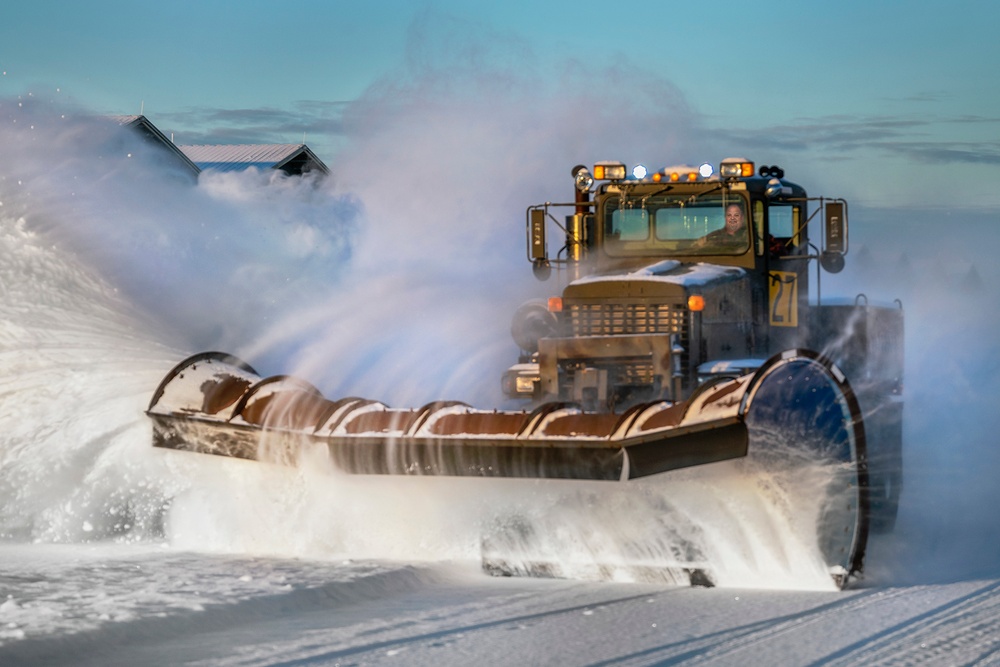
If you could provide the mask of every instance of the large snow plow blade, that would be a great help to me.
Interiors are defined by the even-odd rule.
[[[705,384],[685,402],[660,401],[638,405],[621,414],[585,412],[573,404],[547,403],[532,411],[486,411],[455,402],[435,402],[418,409],[393,409],[381,403],[358,398],[328,400],[312,385],[287,375],[262,379],[250,366],[230,355],[210,351],[184,360],[165,377],[153,396],[147,414],[152,419],[154,446],[292,465],[307,446],[325,448],[336,468],[357,474],[439,475],[624,481],[732,459],[746,459],[746,470],[761,472],[786,494],[797,514],[806,506],[816,525],[818,545],[835,579],[842,585],[852,573],[860,571],[868,532],[867,474],[864,432],[858,403],[840,371],[816,353],[793,349],[770,359],[752,374]]]
[[[587,413],[570,404],[548,403],[532,411],[484,411],[456,402],[435,402],[418,409],[392,409],[380,403],[353,397],[330,402],[308,383],[285,375],[261,379],[251,367],[231,355],[211,352],[192,356],[173,369],[157,389],[147,412],[154,422],[154,446],[279,463],[295,463],[300,447],[309,443],[325,445],[336,467],[350,473],[626,480],[747,455],[747,429],[732,391],[714,392],[712,396],[682,404],[659,402],[637,406],[622,415]]]

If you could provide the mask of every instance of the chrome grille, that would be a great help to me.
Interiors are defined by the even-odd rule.
[[[565,325],[574,337],[648,334],[675,335],[674,342],[684,350],[680,357],[680,372],[686,389],[690,373],[691,351],[689,347],[690,311],[680,303],[620,302],[572,302],[565,305],[563,313]],[[653,366],[651,360],[629,359],[618,359],[609,365],[613,384],[634,386],[649,385],[653,383]]]
[[[575,336],[628,335],[631,334],[682,334],[686,332],[687,310],[677,304],[661,303],[615,303],[602,302],[598,303],[569,303],[565,312],[570,329]]]

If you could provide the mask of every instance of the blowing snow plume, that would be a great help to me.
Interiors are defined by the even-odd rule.
[[[623,546],[654,561],[676,557],[677,542],[657,536],[648,545],[636,540],[647,517],[661,515],[664,501],[659,489],[624,495],[614,506],[631,507],[629,528],[606,534],[607,512],[596,511],[589,488],[454,480],[343,479],[322,462],[291,471],[153,452],[142,408],[167,368],[191,350],[217,347],[301,376],[333,395],[339,389],[405,405],[446,396],[489,404],[496,400],[499,372],[510,362],[509,319],[517,303],[548,288],[535,282],[522,259],[524,205],[572,190],[568,167],[615,147],[617,155],[651,150],[639,129],[610,139],[597,130],[612,118],[594,118],[591,86],[571,76],[553,93],[528,80],[477,79],[463,72],[457,81],[430,71],[405,82],[378,87],[352,110],[352,139],[339,166],[341,180],[322,184],[261,175],[205,176],[196,188],[174,177],[144,145],[103,119],[84,120],[33,100],[5,105],[11,121],[3,141],[12,151],[3,179],[5,262],[5,352],[4,533],[17,538],[50,541],[168,538],[174,546],[260,553],[418,558],[471,558],[478,554],[483,530],[515,513],[545,521],[566,516],[573,560],[584,567]],[[675,103],[671,90],[647,86],[645,110]],[[602,75],[617,81],[633,76],[622,70]],[[674,152],[668,136],[657,152]]]
[[[349,255],[358,205],[348,197],[337,196],[307,179],[284,179],[282,174],[251,171],[243,174],[207,175],[198,187],[180,173],[163,150],[108,119],[33,99],[5,102],[3,197],[6,217],[25,220],[27,227],[93,268],[137,308],[163,320],[163,331],[186,345],[237,345],[254,336],[255,331],[297,303],[315,299],[335,281]]]
[[[284,369],[309,379],[331,396],[357,394],[398,405],[421,404],[446,397],[488,407],[500,402],[499,377],[516,353],[509,335],[510,318],[517,306],[532,297],[550,296],[555,285],[535,281],[525,258],[525,210],[530,203],[573,200],[572,166],[600,159],[651,160],[664,156],[693,155],[687,142],[694,120],[683,99],[668,81],[624,64],[594,72],[573,61],[552,77],[544,77],[531,62],[530,50],[513,38],[437,14],[426,16],[411,29],[405,73],[378,82],[346,110],[343,123],[347,137],[334,165],[338,183],[365,204],[364,228],[345,281],[329,299],[275,326],[245,355],[250,360],[275,349],[294,349],[294,366]],[[629,89],[629,107],[607,103],[608,90]]]
[[[281,369],[317,385],[328,397],[361,396],[400,408],[417,407],[438,399],[461,400],[484,407],[496,406],[500,398],[498,378],[517,354],[506,333],[516,304],[554,288],[534,282],[524,258],[524,211],[528,203],[572,198],[571,165],[610,155],[631,159],[688,153],[674,135],[691,124],[681,102],[669,86],[623,67],[599,73],[586,82],[569,73],[554,90],[526,76],[483,76],[482,71],[426,66],[405,79],[379,84],[346,113],[350,139],[335,165],[338,181],[364,203],[365,225],[345,279],[331,298],[278,323],[252,348],[238,355],[255,365],[276,351],[295,362]],[[675,510],[670,497],[675,491],[702,500],[699,481],[630,493],[606,487],[581,491],[571,485],[524,482],[338,479],[336,489],[367,485],[369,491],[308,504],[308,514],[352,544],[351,554],[371,553],[358,543],[362,536],[384,553],[396,553],[403,535],[450,536],[454,539],[432,539],[438,558],[473,555],[481,530],[513,513],[543,536],[542,552],[566,555],[582,573],[616,552],[642,553],[650,564],[679,562],[690,544],[702,540],[683,527],[665,536],[645,533],[650,517],[700,516],[697,499]],[[721,581],[763,584],[771,574],[769,585],[832,585],[802,535],[788,535],[786,518],[766,501],[749,511],[754,529],[713,533],[709,550],[730,564],[717,563]],[[732,507],[725,496],[753,495],[755,484],[731,475],[709,503],[716,518]],[[608,108],[598,91],[620,87],[637,91],[634,109]],[[242,510],[247,518],[272,515],[278,507],[251,500]],[[604,511],[592,498],[620,492],[619,512]],[[520,511],[522,498],[533,498],[542,512]],[[750,553],[750,576],[731,565]],[[435,511],[409,511],[417,500]],[[664,116],[674,113],[673,124],[664,132]],[[758,535],[783,535],[788,539],[760,540]],[[218,507],[217,497],[197,504]],[[663,145],[649,146],[652,133]],[[623,529],[604,531],[610,521]],[[215,536],[232,530],[220,525]],[[383,511],[361,508],[388,505]],[[503,539],[491,543],[503,550]]]
[[[357,206],[349,197],[338,196],[306,180],[291,180],[260,173],[208,179],[197,187],[170,167],[159,152],[111,120],[30,96],[0,102],[0,138],[5,154],[0,170],[0,254],[2,392],[0,492],[3,496],[1,532],[9,536],[59,541],[117,536],[142,538],[162,534],[162,519],[170,498],[185,483],[160,469],[162,462],[148,455],[149,429],[142,414],[150,389],[183,351],[204,346],[238,346],[291,307],[312,299],[335,283],[350,250]]]
[[[528,204],[571,197],[570,166],[600,159],[694,161],[705,155],[704,145],[687,145],[699,134],[695,120],[671,85],[625,65],[581,77],[574,66],[544,80],[523,66],[455,66],[452,54],[428,53],[418,29],[413,47],[421,55],[406,76],[380,82],[347,110],[345,146],[332,162],[335,178],[325,183],[275,178],[266,173],[205,176],[196,188],[164,177],[164,167],[120,129],[6,101],[4,109],[18,123],[5,126],[4,145],[11,150],[2,182],[4,252],[18,257],[4,275],[5,336],[4,437],[4,533],[47,540],[168,537],[174,546],[260,553],[418,558],[469,558],[478,553],[479,537],[501,509],[517,511],[545,535],[544,549],[567,544],[568,556],[587,565],[625,545],[661,562],[686,541],[709,540],[702,555],[731,573],[728,584],[814,585],[824,576],[803,546],[789,536],[774,503],[749,504],[755,485],[727,486],[703,503],[697,491],[730,475],[721,469],[690,483],[684,511],[660,487],[612,498],[607,508],[597,498],[608,489],[454,480],[343,478],[321,460],[293,471],[152,451],[142,410],[165,370],[191,352],[215,347],[234,352],[266,372],[289,372],[318,385],[328,396],[360,395],[403,407],[454,398],[489,408],[499,399],[498,377],[516,353],[507,331],[515,305],[552,288],[534,281],[524,257],[524,210]],[[959,527],[931,499],[954,496],[955,483],[975,481],[977,491],[951,504],[959,512],[991,496],[975,469],[993,460],[986,447],[994,427],[971,391],[972,402],[954,400],[971,425],[955,445],[963,454],[945,459],[953,473],[948,481],[928,472],[947,455],[927,438],[907,464],[926,483],[907,483],[900,531],[884,548],[900,568],[920,564],[927,544],[939,544],[940,564],[955,569],[961,545],[992,549],[975,512]],[[907,416],[940,412],[937,386],[948,386],[961,374],[941,371],[932,384],[911,362]],[[911,335],[935,322],[937,301],[907,311]],[[644,535],[644,525],[675,525],[679,541]],[[975,360],[963,352],[949,362],[976,377]],[[697,528],[667,519],[688,511],[706,519]],[[629,108],[606,101],[620,90],[629,90]],[[975,344],[988,331],[972,327],[962,333]],[[927,340],[921,364],[942,339]]]
[[[899,296],[906,310],[906,353],[903,494],[895,533],[875,542],[869,558],[871,576],[880,581],[899,582],[952,580],[996,573],[1000,565],[1000,537],[993,511],[1000,499],[995,479],[1000,467],[1000,418],[993,405],[1000,394],[1000,374],[995,347],[996,332],[1000,326],[996,304],[1000,302],[1000,279],[992,253],[1000,234],[997,212],[977,210],[893,210],[859,209],[852,214],[853,239],[846,272],[824,281],[824,293],[853,297],[860,292],[873,299]]]
[[[149,462],[147,426],[140,413],[163,371],[191,350],[217,348],[237,351],[260,367],[296,371],[314,382],[400,401],[420,395],[496,400],[499,371],[511,350],[507,329],[513,306],[536,286],[522,263],[522,212],[526,198],[565,187],[569,163],[593,151],[569,146],[550,160],[552,149],[575,133],[566,122],[587,122],[589,94],[579,80],[555,94],[536,95],[536,84],[462,73],[455,79],[431,68],[406,81],[382,84],[354,106],[340,180],[287,179],[271,173],[206,174],[193,186],[151,147],[110,120],[60,102],[29,95],[0,102],[5,160],[0,169],[0,210],[4,234],[4,445],[5,533],[44,539],[74,539],[115,535],[157,535],[165,502],[189,484]],[[533,120],[521,103],[531,99],[542,105],[541,121]],[[151,470],[126,471],[131,459]],[[144,491],[132,493],[132,478],[140,479]],[[120,522],[108,516],[146,514]]]

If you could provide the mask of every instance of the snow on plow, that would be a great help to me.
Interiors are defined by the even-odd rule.
[[[588,412],[570,403],[547,403],[529,411],[480,410],[458,402],[435,402],[417,409],[395,409],[375,401],[357,398],[329,400],[307,382],[288,376],[260,377],[249,365],[230,355],[211,351],[193,356],[178,364],[158,386],[147,412],[153,423],[153,442],[158,447],[294,465],[303,447],[325,447],[336,468],[353,474],[503,477],[625,481],[747,456],[761,465],[789,470],[822,468],[828,472],[818,534],[819,546],[837,582],[843,584],[849,574],[860,570],[867,536],[867,486],[864,437],[857,401],[838,369],[814,353],[793,349],[766,361],[755,373],[708,383],[683,402],[657,401],[635,405],[621,414]]]

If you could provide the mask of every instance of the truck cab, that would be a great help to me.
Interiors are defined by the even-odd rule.
[[[785,179],[781,167],[756,165],[745,158],[728,158],[714,165],[669,167],[650,173],[640,167],[629,173],[621,162],[605,162],[572,170],[577,192],[573,202],[532,205],[526,212],[528,257],[538,278],[549,279],[554,269],[560,279],[561,293],[543,302],[527,302],[515,313],[511,332],[520,349],[519,360],[501,378],[505,394],[535,403],[570,402],[586,411],[619,413],[652,400],[684,401],[709,384],[755,372],[774,356],[806,348],[827,359],[848,379],[864,416],[873,529],[881,533],[893,528],[902,482],[903,304],[871,305],[863,294],[849,301],[823,301],[820,270],[835,273],[843,269],[848,248],[847,204],[842,198],[810,197],[802,187]],[[563,242],[554,257],[549,255],[546,241],[552,228]]]
[[[544,303],[527,303],[516,313],[511,330],[521,350],[520,361],[505,374],[502,385],[508,397],[572,401],[591,409],[616,411],[647,400],[685,400],[698,386],[715,377],[743,374],[782,350],[811,346],[810,260],[819,260],[828,270],[839,271],[846,253],[846,202],[840,199],[810,198],[801,186],[786,180],[779,166],[756,166],[745,158],[729,158],[715,165],[669,167],[650,173],[641,167],[629,173],[620,161],[573,168],[576,193],[573,203],[536,205],[527,209],[528,254],[537,276],[547,279],[555,268],[563,283],[561,294]],[[560,228],[564,245],[550,258],[546,239],[553,228]],[[810,232],[821,238],[820,247],[810,242]],[[555,212],[573,209],[560,220]]]

